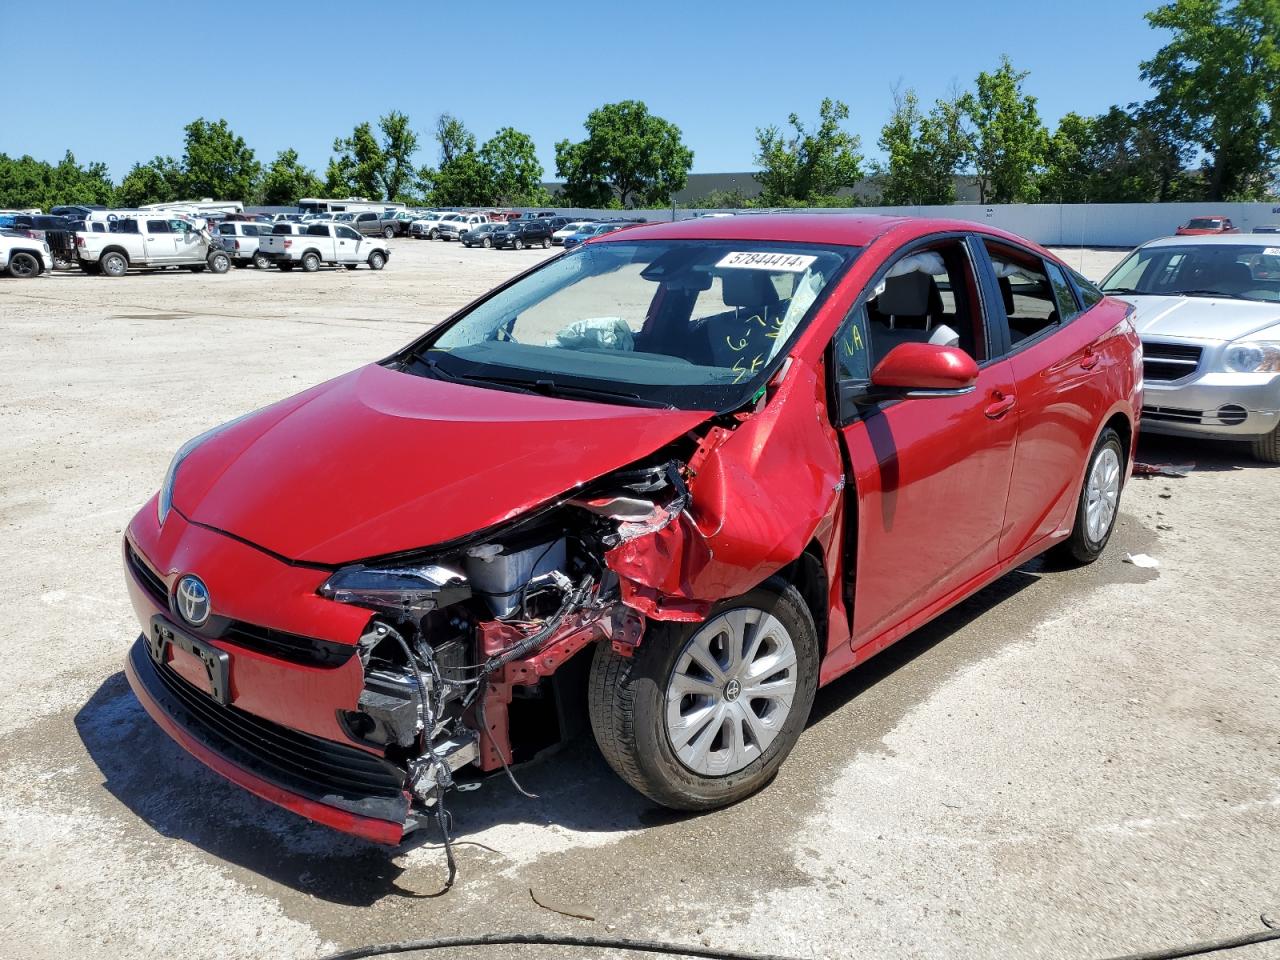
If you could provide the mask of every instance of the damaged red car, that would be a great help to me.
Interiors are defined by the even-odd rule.
[[[1130,467],[1141,402],[1141,351],[1127,311],[1038,245],[973,223],[864,216],[760,215],[636,227],[594,240],[495,289],[394,355],[207,432],[179,449],[157,494],[129,524],[123,547],[127,584],[143,630],[127,658],[127,676],[142,705],[166,732],[208,766],[260,796],[335,828],[394,845],[434,810],[463,771],[498,771],[572,734],[581,715],[616,773],[660,805],[697,810],[732,803],[765,786],[801,736],[816,690],[1007,571],[1052,548],[1072,562],[1091,562],[1107,544]]]

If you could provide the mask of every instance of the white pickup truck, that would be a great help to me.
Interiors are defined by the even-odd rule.
[[[225,221],[217,225],[218,234],[231,255],[236,266],[245,266],[251,263],[259,269],[265,269],[271,264],[264,257],[260,257],[258,250],[261,237],[271,234],[274,224],[244,221]]]
[[[343,223],[313,221],[303,224],[276,224],[271,235],[260,237],[257,253],[286,272],[299,264],[305,272],[315,272],[323,264],[341,265],[352,271],[365,262],[372,270],[382,270],[391,254],[385,241],[361,236],[355,229]],[[297,227],[296,232],[290,233],[290,227]]]
[[[113,215],[104,233],[89,229],[75,234],[75,252],[83,272],[121,278],[132,268],[159,268],[177,265],[198,273],[206,269],[219,274],[226,273],[232,266],[231,257],[203,226],[203,222],[154,212]]]
[[[440,221],[438,228],[440,240],[459,240],[462,234],[481,224],[490,222],[488,215],[484,214],[470,214],[461,213],[451,215]]]

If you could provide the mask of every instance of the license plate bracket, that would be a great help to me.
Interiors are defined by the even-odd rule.
[[[191,655],[203,663],[209,684],[209,692],[216,701],[225,706],[230,705],[229,654],[186,632],[160,615],[154,615],[151,620],[148,644],[150,655],[157,664],[164,665],[167,661],[167,649],[170,644]]]

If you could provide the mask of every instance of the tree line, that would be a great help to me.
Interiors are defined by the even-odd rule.
[[[1028,75],[1004,56],[994,70],[980,72],[970,89],[956,89],[926,108],[913,89],[894,88],[891,112],[876,141],[884,159],[868,162],[859,137],[848,130],[849,105],[831,97],[820,102],[816,124],[795,115],[755,130],[758,197],[718,190],[695,201],[701,207],[949,204],[955,202],[957,177],[972,176],[982,202],[1121,202],[1260,199],[1275,193],[1280,160],[1280,0],[1172,0],[1146,15],[1147,22],[1172,36],[1139,70],[1154,92],[1148,101],[1114,106],[1094,117],[1068,112],[1051,133],[1040,117],[1037,98],[1025,90]],[[58,164],[0,154],[0,207],[21,208],[85,202],[124,206],[206,197],[288,206],[305,196],[357,196],[439,206],[539,206],[557,202],[580,207],[664,207],[686,184],[694,157],[678,127],[635,100],[603,105],[587,115],[583,140],[555,143],[556,174],[563,182],[556,197],[549,195],[531,136],[506,126],[481,144],[458,117],[442,113],[434,124],[437,164],[416,165],[425,141],[404,113],[393,111],[336,139],[324,176],[302,164],[296,150],[285,149],[266,165],[225,120],[196,119],[185,126],[182,157],[160,156],[134,166],[115,184],[102,163],[81,164],[69,150]],[[872,176],[861,201],[844,192]]]

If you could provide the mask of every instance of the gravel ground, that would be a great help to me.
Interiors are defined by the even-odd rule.
[[[1280,672],[1276,474],[1229,445],[1143,441],[1147,460],[1199,464],[1189,478],[1132,481],[1113,543],[1096,566],[1063,574],[1028,564],[823,692],[795,754],[769,790],[731,809],[695,818],[662,813],[617,782],[588,742],[573,745],[523,771],[530,801],[496,778],[454,801],[462,877],[442,898],[443,859],[428,835],[396,853],[340,836],[259,802],[188,759],[145,717],[120,673],[125,650],[138,631],[122,585],[118,541],[128,518],[155,488],[174,448],[205,428],[381,356],[496,282],[546,256],[397,240],[386,272],[146,274],[113,281],[67,273],[22,283],[0,279],[0,597],[0,954],[39,960],[77,956],[288,958],[389,939],[511,930],[662,938],[819,958],[1089,958],[1258,928],[1258,913],[1280,908]],[[1068,262],[1099,278],[1120,253],[1070,250]],[[1155,555],[1161,567],[1144,571],[1122,561],[1127,551]],[[483,955],[560,958],[561,950]],[[1261,945],[1232,958],[1280,957]]]

